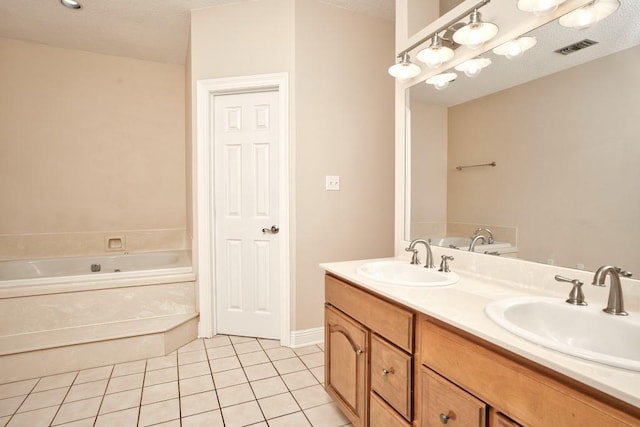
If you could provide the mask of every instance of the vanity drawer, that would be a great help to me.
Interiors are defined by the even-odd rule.
[[[578,387],[567,384],[563,378],[556,375],[552,376],[543,368],[527,360],[500,350],[500,352],[482,344],[477,340],[471,341],[465,333],[421,315],[420,326],[420,362],[471,393],[479,397],[498,410],[507,414],[516,421],[529,426],[596,426],[601,427],[638,426],[637,408],[624,405],[621,410],[618,403],[599,393],[582,386]]]
[[[334,306],[381,335],[407,352],[412,352],[413,348],[414,314],[398,306],[385,301],[353,286],[327,275],[325,282],[325,301]]]
[[[473,396],[427,368],[422,366],[421,376],[422,388],[422,404],[421,427],[434,427],[444,425],[472,427],[473,426],[481,427],[486,425],[487,405]]]
[[[374,333],[371,337],[371,389],[376,392],[391,406],[395,409],[408,420],[411,420],[412,412],[412,396],[411,377],[412,357],[385,341]]]
[[[400,416],[382,400],[379,396],[374,393],[371,393],[370,398],[370,427],[411,427],[410,423]]]
[[[489,413],[489,427],[523,427],[522,425],[514,421],[505,415],[499,412],[492,408]]]

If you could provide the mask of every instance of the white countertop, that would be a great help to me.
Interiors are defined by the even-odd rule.
[[[457,283],[449,286],[420,288],[391,285],[373,281],[358,274],[357,267],[374,259],[320,264],[321,268],[335,275],[420,312],[440,320],[492,343],[606,393],[635,406],[640,408],[640,372],[613,367],[571,356],[543,347],[525,340],[511,333],[494,323],[484,312],[484,308],[487,303],[500,299],[525,295],[546,296],[560,296],[544,288],[538,289],[503,280],[492,280],[474,273],[452,268],[461,278]]]

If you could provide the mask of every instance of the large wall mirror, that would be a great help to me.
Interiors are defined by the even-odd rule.
[[[527,34],[537,38],[537,45],[513,61],[487,51],[485,55],[493,63],[472,80],[462,73],[443,91],[420,82],[407,90],[407,150],[410,154],[406,206],[411,215],[406,226],[410,238],[430,238],[433,243],[467,249],[474,231],[479,228],[490,228],[498,245],[478,245],[475,251],[592,271],[604,264],[612,264],[640,274],[640,2],[624,0],[618,11],[594,27],[582,30],[568,29],[553,21]],[[566,56],[554,51],[586,39],[597,43]]]

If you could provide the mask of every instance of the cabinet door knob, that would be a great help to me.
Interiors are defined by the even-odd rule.
[[[394,374],[394,372],[395,372],[393,368],[388,369],[384,368],[382,370],[382,375],[385,376],[389,375],[390,374]]]
[[[445,413],[441,413],[439,416],[440,422],[443,424],[447,424],[450,418],[449,416],[444,414]]]

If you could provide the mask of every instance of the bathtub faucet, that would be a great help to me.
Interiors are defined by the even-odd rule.
[[[487,239],[482,235],[476,235],[472,240],[468,250],[469,252],[473,252],[475,251],[475,247],[479,240],[482,241],[482,244],[487,243]]]
[[[494,242],[494,238],[493,234],[491,230],[487,228],[477,228],[474,232],[472,239],[480,235],[482,234],[480,233],[485,233],[487,239],[487,243],[489,244],[493,244]]]

